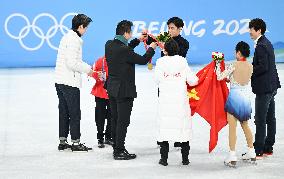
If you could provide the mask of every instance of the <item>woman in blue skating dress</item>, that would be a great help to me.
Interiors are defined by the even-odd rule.
[[[229,79],[230,83],[230,91],[225,106],[225,110],[227,113],[227,118],[229,126],[229,145],[230,151],[228,157],[224,160],[225,165],[235,166],[237,162],[237,158],[235,150],[236,140],[236,131],[237,121],[240,121],[241,126],[245,135],[248,147],[248,151],[242,155],[242,160],[248,160],[255,161],[256,155],[253,146],[253,138],[252,133],[248,125],[248,121],[251,117],[252,110],[250,101],[249,96],[245,94],[252,74],[253,69],[252,65],[248,62],[246,60],[250,53],[249,45],[242,41],[237,44],[235,49],[236,53],[236,61],[226,66],[225,70],[221,73],[220,63],[217,63],[216,67],[216,71],[217,79],[220,80]]]

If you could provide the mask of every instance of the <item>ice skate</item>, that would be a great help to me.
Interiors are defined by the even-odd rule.
[[[224,164],[226,166],[233,167],[231,168],[236,168],[237,163],[237,159],[236,152],[234,151],[230,151],[230,152],[227,158],[225,159]]]
[[[247,152],[243,154],[242,155],[242,160],[249,163],[253,164],[257,164],[256,161],[256,154],[254,148],[249,148]]]

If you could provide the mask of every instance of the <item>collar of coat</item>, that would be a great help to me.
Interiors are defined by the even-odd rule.
[[[72,30],[69,30],[68,34],[69,34],[80,41],[81,44],[83,44],[83,39],[79,37],[77,33],[71,29]]]
[[[180,33],[178,36],[173,37],[174,40],[180,39],[181,37]]]
[[[75,33],[76,31],[76,33],[79,37],[83,36],[77,31],[79,30],[72,29]]]
[[[120,41],[127,46],[128,46],[128,40],[122,35],[116,35],[114,39],[116,39]]]

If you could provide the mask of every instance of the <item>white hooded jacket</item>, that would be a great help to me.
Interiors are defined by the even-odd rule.
[[[156,63],[155,72],[155,80],[158,85],[159,89],[158,112],[158,123],[159,127],[158,136],[158,141],[164,141],[185,142],[190,141],[192,134],[192,129],[191,114],[189,102],[189,98],[187,94],[187,89],[186,82],[191,86],[198,84],[198,79],[194,73],[190,69],[188,65],[187,60],[183,57],[177,55],[175,56],[165,56],[158,59]]]

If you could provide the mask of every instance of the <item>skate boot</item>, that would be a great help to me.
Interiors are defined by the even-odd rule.
[[[248,162],[253,163],[251,164],[256,164],[256,154],[254,148],[248,148],[248,151],[246,153],[242,154],[242,160]]]
[[[236,168],[237,160],[236,152],[234,151],[230,151],[230,152],[227,158],[225,159],[224,164],[226,166],[233,167],[231,168]]]

